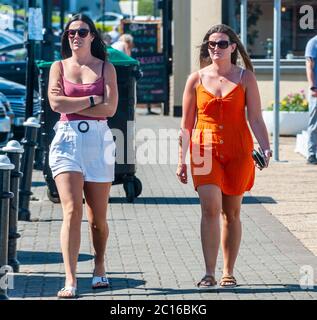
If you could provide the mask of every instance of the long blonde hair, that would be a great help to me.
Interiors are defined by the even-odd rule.
[[[209,53],[208,48],[208,44],[209,36],[214,33],[224,33],[229,37],[229,41],[236,44],[237,46],[236,50],[231,54],[231,63],[237,65],[238,55],[239,53],[245,65],[245,68],[251,70],[253,73],[254,69],[252,63],[249,56],[239,38],[232,28],[224,24],[219,24],[211,27],[208,31],[204,37],[203,42],[200,47],[200,67],[202,68],[212,64],[212,60]]]

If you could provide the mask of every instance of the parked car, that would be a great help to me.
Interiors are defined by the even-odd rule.
[[[133,17],[133,20],[138,21],[143,21],[156,20],[160,20],[160,19],[158,16],[157,18],[153,16],[147,15],[137,15]]]
[[[96,19],[96,22],[104,22],[106,26],[118,26],[121,24],[121,20],[125,19],[125,17],[124,15],[113,12],[105,12],[104,14]]]
[[[26,96],[26,86],[0,77],[0,90],[6,97],[9,101],[13,112],[14,112],[13,130],[14,138],[17,139],[22,138],[24,134],[24,130],[23,123],[25,120]],[[40,113],[41,109],[39,93],[36,91],[34,91],[33,108],[33,116],[40,118]]]
[[[11,121],[9,117],[7,116],[5,107],[0,100],[0,147],[5,146],[8,141],[11,137]]]
[[[1,92],[0,93],[0,101],[3,105],[5,108],[7,116],[10,118],[11,125],[13,125],[14,119],[14,113],[11,107],[10,102],[6,96]]]
[[[0,28],[0,48],[5,47],[5,46],[17,43],[23,43],[23,37],[20,35],[16,33],[6,30],[1,30]]]
[[[20,83],[21,84],[25,84],[26,78],[26,62],[27,52],[24,47],[24,43],[15,43],[17,44],[12,44],[2,48],[0,48],[0,77],[4,77],[9,80]],[[58,60],[61,59],[60,50],[60,44],[55,44],[54,56],[54,60]],[[35,89],[39,88],[38,87],[38,83],[39,82],[35,81]]]

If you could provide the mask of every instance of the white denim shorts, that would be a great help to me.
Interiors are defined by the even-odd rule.
[[[54,179],[59,173],[73,171],[83,173],[84,181],[91,182],[111,182],[114,180],[115,160],[115,145],[112,133],[107,124],[107,120],[77,120],[73,121],[61,121],[57,122],[54,128],[56,133],[50,146],[49,159],[49,163]]]

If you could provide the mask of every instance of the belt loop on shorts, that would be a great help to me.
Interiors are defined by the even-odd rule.
[[[89,129],[89,125],[87,121],[80,121],[78,124],[78,130],[83,133],[86,133]]]

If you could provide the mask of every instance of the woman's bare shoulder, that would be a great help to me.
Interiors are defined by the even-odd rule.
[[[253,71],[248,69],[245,69],[243,73],[242,81],[245,87],[248,87],[248,85],[253,84],[256,82],[256,77]]]
[[[104,64],[104,73],[110,72],[114,72],[115,71],[115,67],[114,66],[111,62],[107,61],[105,61]]]
[[[51,65],[51,69],[57,69],[58,68],[59,69],[60,68],[61,60],[57,60],[59,61],[54,61]]]
[[[56,75],[61,73],[61,60],[57,61],[54,61],[51,65],[50,69],[50,73],[51,75],[55,74]]]
[[[207,73],[212,71],[212,66],[210,65],[206,66],[205,67],[200,69],[199,72],[200,73]]]
[[[187,83],[190,87],[195,88],[199,84],[200,80],[200,74],[199,72],[201,71],[196,71],[192,73],[188,76]]]

